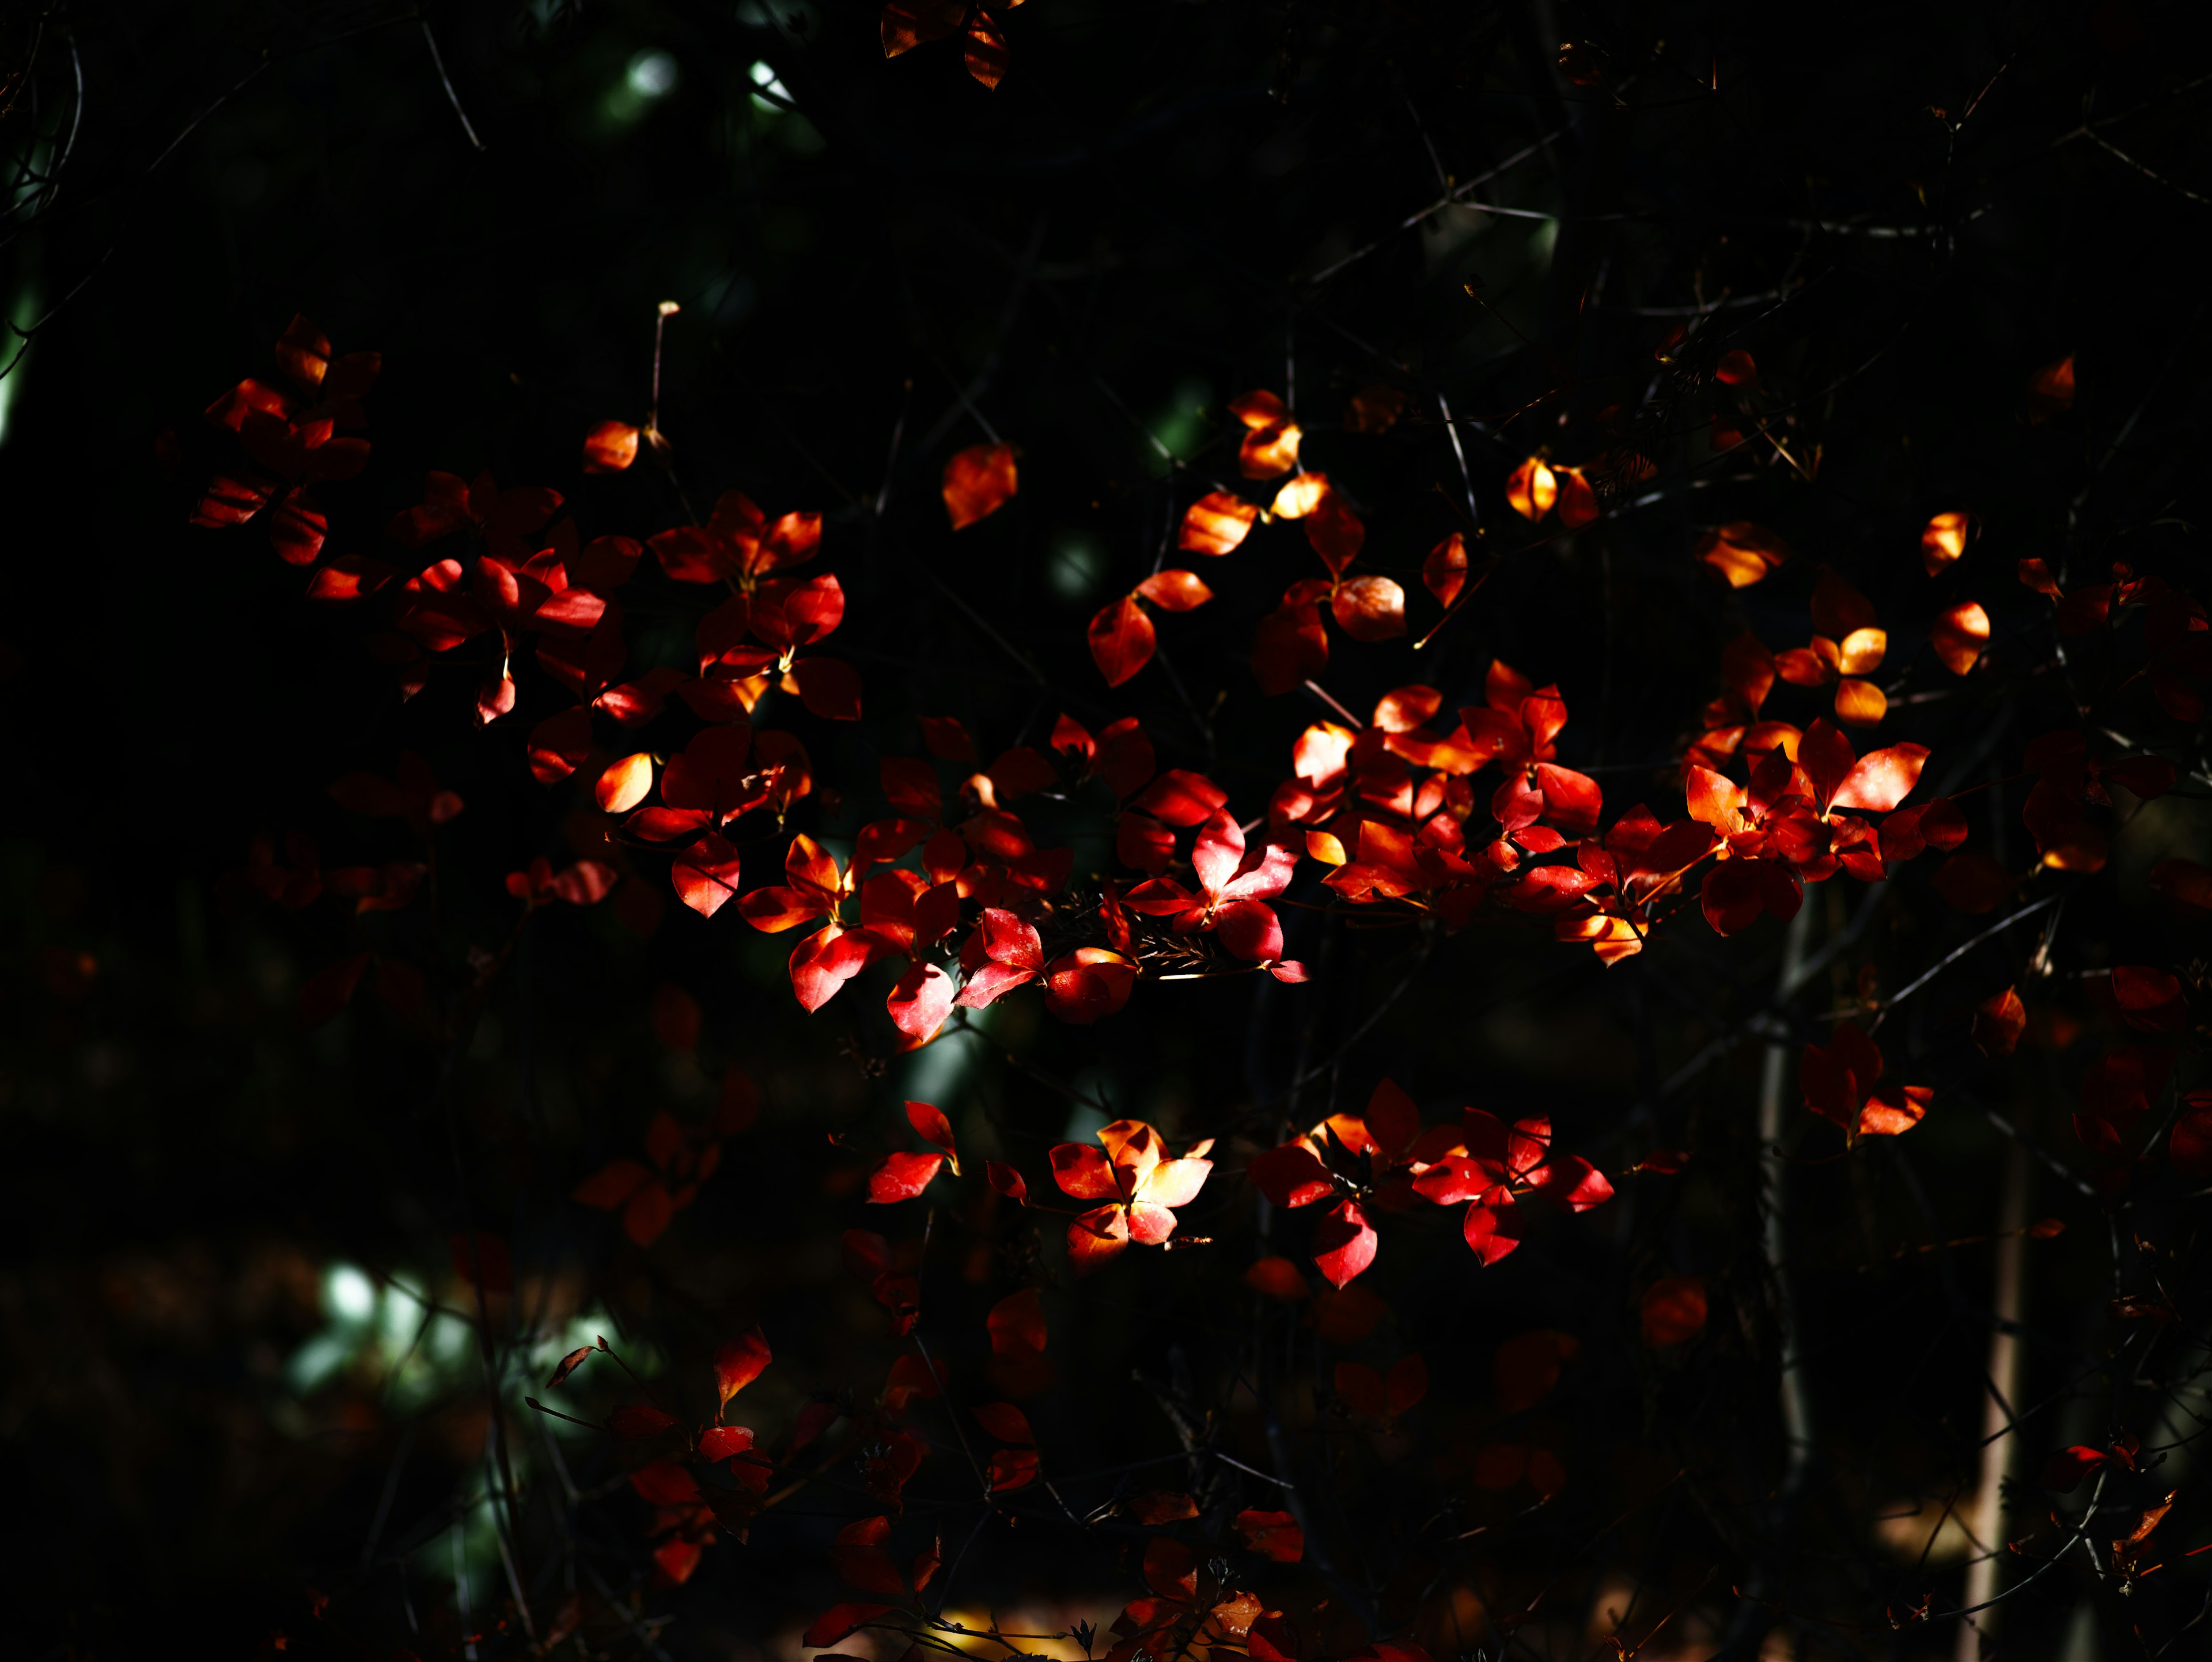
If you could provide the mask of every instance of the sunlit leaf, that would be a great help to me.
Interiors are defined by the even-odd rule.
[[[1751,521],[1733,521],[1706,533],[1695,547],[1695,557],[1719,572],[1733,589],[1753,586],[1790,557],[1790,548],[1770,530]]]
[[[1948,511],[1934,514],[1922,532],[1920,540],[1923,568],[1930,577],[1963,556],[1972,525],[1969,516],[1962,512]]]

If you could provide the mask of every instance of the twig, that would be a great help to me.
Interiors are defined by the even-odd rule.
[[[434,64],[450,105],[457,117],[470,143],[481,154],[487,148],[477,133],[459,100],[455,88],[442,61],[442,57],[428,20],[418,14],[418,19]]]

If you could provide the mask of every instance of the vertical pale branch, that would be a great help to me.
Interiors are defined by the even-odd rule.
[[[1764,1530],[1765,1553],[1756,1563],[1715,1657],[1732,1661],[1758,1653],[1760,1641],[1771,1623],[1771,1600],[1788,1520],[1810,1473],[1814,1445],[1811,1409],[1787,1253],[1787,1160],[1783,1148],[1793,1049],[1785,1030],[1777,1030],[1764,1051],[1759,1102],[1759,1178],[1762,1267],[1773,1306],[1779,1361],[1779,1403],[1785,1449],[1784,1470]],[[1788,926],[1776,983],[1776,1019],[1800,988],[1811,929],[1812,897],[1807,893]]]
[[[1973,1612],[1998,1594],[2003,1538],[2002,1486],[2016,1463],[2020,1443],[2013,1406],[2021,1396],[2025,1358],[2020,1334],[2025,1304],[2026,1231],[2033,1174],[2025,1148],[2016,1140],[2008,1143],[1996,1245],[1993,1319],[1988,1360],[1979,1479],[1967,1520],[1976,1554],[1968,1568],[1963,1602],[1968,1614],[1962,1617],[1955,1641],[1955,1662],[1979,1662],[1983,1641],[1994,1637],[1996,1608]]]
[[[1784,1474],[1779,1494],[1785,1505],[1801,1492],[1810,1468],[1814,1447],[1811,1407],[1805,1377],[1792,1281],[1787,1267],[1787,1160],[1782,1148],[1793,1050],[1786,1038],[1770,1040],[1764,1055],[1759,1101],[1760,1189],[1765,1266],[1773,1298],[1780,1359],[1780,1404],[1786,1450]],[[1808,894],[1788,926],[1778,980],[1778,997],[1785,1001],[1795,990],[1809,938],[1812,904]]]

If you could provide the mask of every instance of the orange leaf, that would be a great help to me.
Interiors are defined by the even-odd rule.
[[[1258,508],[1229,493],[1217,490],[1200,497],[1186,510],[1178,537],[1178,549],[1214,556],[1224,556],[1242,544],[1258,516]]]
[[[1137,586],[1136,593],[1167,611],[1176,612],[1188,612],[1212,599],[1212,591],[1193,572],[1179,569],[1169,569],[1153,573]]]
[[[1847,678],[1838,681],[1834,703],[1835,718],[1844,724],[1860,727],[1877,727],[1887,714],[1887,703],[1886,695],[1870,681]]]
[[[602,810],[613,814],[625,813],[642,801],[651,789],[653,778],[652,756],[641,752],[623,758],[609,765],[598,780],[594,794]]]
[[[1144,1492],[1121,1503],[1120,1512],[1141,1526],[1153,1528],[1174,1522],[1199,1517],[1199,1508],[1188,1495],[1174,1491],[1156,1490]]]
[[[963,50],[964,61],[971,76],[987,88],[994,89],[1003,78],[1011,59],[1005,37],[986,17],[980,15],[969,23]]]
[[[1969,601],[1950,608],[1937,618],[1931,630],[1930,644],[1939,658],[1952,673],[1963,676],[1970,672],[1985,648],[1990,635],[1990,622],[1985,611],[1978,603]]]
[[[1425,586],[1441,604],[1449,608],[1464,586],[1468,567],[1467,551],[1462,534],[1455,533],[1431,550],[1423,563],[1422,576]]]
[[[1930,577],[1962,557],[1970,531],[1970,517],[1962,512],[1950,511],[1933,515],[1924,528],[1920,538],[1923,568]]]
[[[1332,599],[1332,610],[1340,625],[1356,640],[1370,642],[1392,638],[1407,633],[1404,591],[1397,582],[1388,577],[1370,575],[1354,578],[1340,585]]]
[[[1289,1563],[1299,1562],[1304,1555],[1304,1535],[1291,1513],[1249,1510],[1240,1513],[1234,1520],[1235,1529],[1248,1548],[1273,1562]]]
[[[1559,496],[1558,479],[1551,468],[1540,458],[1531,456],[1516,468],[1508,479],[1506,491],[1508,502],[1516,513],[1533,521],[1540,519],[1553,508]]]
[[[1263,427],[1248,433],[1240,444],[1239,459],[1240,472],[1248,478],[1261,479],[1280,476],[1297,466],[1303,431],[1295,423],[1285,422]]]
[[[1014,450],[1005,443],[978,444],[959,452],[946,463],[942,479],[942,495],[954,530],[961,529],[989,516],[1017,494],[1018,479]]]
[[[1271,511],[1274,517],[1288,520],[1300,519],[1313,512],[1330,491],[1327,476],[1320,473],[1304,473],[1285,482],[1276,496]]]
[[[1695,548],[1695,557],[1718,571],[1734,589],[1754,585],[1790,557],[1790,549],[1774,533],[1753,522],[1735,521],[1707,533]]]
[[[583,471],[589,475],[623,472],[635,462],[639,450],[641,430],[635,427],[610,420],[595,426],[585,438]]]

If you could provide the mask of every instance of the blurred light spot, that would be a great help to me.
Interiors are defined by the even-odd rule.
[[[1092,539],[1079,533],[1063,533],[1054,539],[1050,549],[1045,573],[1047,585],[1056,598],[1073,604],[1095,596],[1106,575],[1107,562],[1103,550]]]
[[[377,1302],[376,1288],[369,1278],[360,1270],[349,1265],[333,1266],[325,1277],[325,1295],[329,1307],[338,1319],[353,1323],[366,1322],[374,1312]]]
[[[756,62],[750,66],[750,77],[753,85],[771,95],[764,98],[757,94],[751,101],[761,109],[782,113],[782,106],[772,100],[781,100],[787,104],[794,101],[772,67],[765,62]]]
[[[678,78],[678,64],[672,55],[661,51],[646,51],[634,56],[628,65],[626,80],[629,88],[640,98],[649,100],[665,96],[674,89]]]

